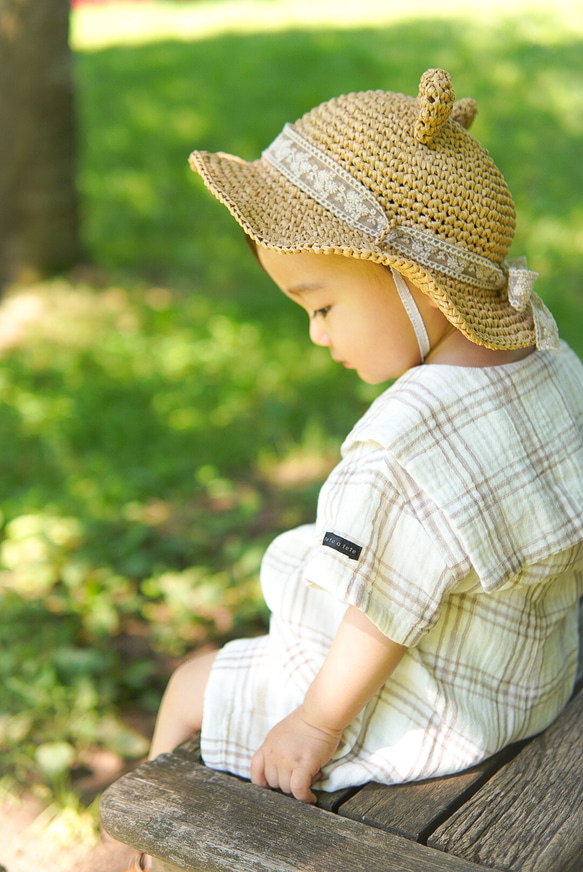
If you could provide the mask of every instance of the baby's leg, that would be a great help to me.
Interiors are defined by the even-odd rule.
[[[202,727],[202,721],[204,694],[211,668],[217,653],[212,651],[187,661],[175,670],[170,679],[160,705],[149,755],[149,759],[153,759],[161,753],[170,752],[178,745]],[[151,869],[151,857],[142,853],[133,858],[126,872],[140,872]]]
[[[202,720],[204,695],[211,668],[217,653],[216,651],[211,651],[187,661],[177,668],[171,677],[163,697],[158,714],[149,756],[151,760],[163,752],[170,752],[178,745],[202,727]]]

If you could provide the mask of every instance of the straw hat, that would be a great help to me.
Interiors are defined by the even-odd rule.
[[[345,95],[321,104],[284,129],[258,160],[249,163],[229,154],[194,151],[190,157],[191,167],[255,242],[279,252],[316,251],[372,260],[397,270],[434,300],[447,319],[474,343],[495,349],[557,346],[556,324],[532,288],[536,275],[523,267],[510,273],[506,258],[514,235],[516,211],[506,182],[486,150],[468,131],[477,110],[471,98],[455,102],[450,76],[443,70],[429,70],[422,76],[417,99],[393,92],[371,91]]]

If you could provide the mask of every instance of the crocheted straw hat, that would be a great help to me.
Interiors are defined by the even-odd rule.
[[[455,102],[450,76],[443,70],[428,70],[421,78],[418,99],[383,90],[353,93],[322,103],[284,130],[258,160],[249,163],[229,154],[194,151],[190,157],[191,167],[255,242],[279,252],[316,251],[367,259],[393,267],[434,300],[449,321],[473,342],[496,350],[531,346],[557,347],[553,318],[531,289],[537,274],[524,269],[518,272],[518,291],[508,300],[508,269],[505,260],[514,235],[515,212],[512,198],[504,179],[484,147],[467,131],[477,111],[473,99]]]

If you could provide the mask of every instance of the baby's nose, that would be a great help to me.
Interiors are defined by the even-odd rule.
[[[310,322],[310,326],[309,333],[311,341],[318,346],[324,346],[326,347],[330,345],[330,339],[321,318],[313,318]]]

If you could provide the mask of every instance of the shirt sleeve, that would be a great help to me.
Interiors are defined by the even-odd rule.
[[[397,643],[410,647],[415,646],[438,620],[443,599],[460,581],[459,569],[447,564],[447,549],[441,548],[426,518],[420,517],[420,506],[431,512],[431,507],[421,499],[414,505],[402,484],[403,475],[388,452],[374,443],[357,444],[333,471],[320,492],[316,528],[318,546],[305,568],[304,575],[309,585],[322,588],[365,613],[383,633]]]

